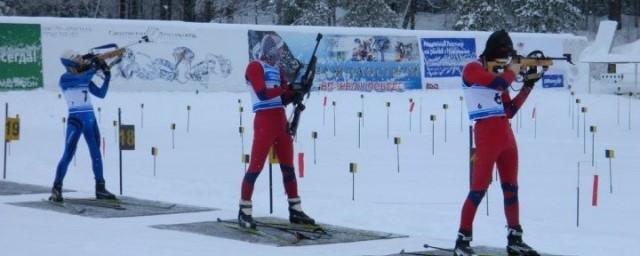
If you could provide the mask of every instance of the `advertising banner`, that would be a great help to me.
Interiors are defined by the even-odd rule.
[[[466,63],[477,58],[476,53],[475,38],[421,38],[421,43],[424,59],[424,77],[428,78],[441,77],[461,77],[463,68]]]
[[[560,88],[564,87],[564,76],[560,74],[545,74],[542,78],[542,87],[545,88]]]
[[[39,88],[43,87],[42,60],[42,53],[40,25],[36,24],[20,24],[0,23],[0,91],[15,90],[25,90]]]
[[[163,90],[241,91],[245,89],[243,79],[242,70],[235,68],[232,59],[244,54],[237,46],[237,41],[246,41],[242,33],[229,30],[217,30],[211,27],[204,28],[180,26],[173,24],[167,24],[163,26],[134,23],[124,26],[111,26],[104,24],[67,23],[43,23],[43,43],[45,47],[45,56],[51,59],[45,65],[46,82],[56,85],[60,75],[65,72],[64,67],[59,64],[58,58],[65,50],[70,49],[82,54],[91,52],[94,47],[113,43],[121,47],[137,42],[143,35],[149,35],[150,42],[131,46],[117,64],[112,67],[112,84],[116,90],[154,91]],[[106,48],[100,52],[111,50]]]
[[[316,55],[318,59],[313,90],[333,91],[396,92],[421,88],[419,51],[416,38],[399,36],[353,35],[343,35],[325,34],[320,44]],[[282,63],[291,77],[291,71],[302,63],[306,65],[312,53],[315,42],[316,34],[311,33],[291,32],[262,31],[248,30],[250,60],[258,59],[260,55],[260,43],[265,35],[270,34],[278,36],[283,39]]]

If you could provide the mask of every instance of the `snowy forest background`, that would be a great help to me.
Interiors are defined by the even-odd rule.
[[[0,0],[0,15],[70,17],[87,17],[128,19],[178,20],[196,22],[295,25],[341,26],[366,27],[384,27],[410,29],[455,30],[470,30],[491,31],[502,28],[515,32],[567,32],[586,35],[592,37],[597,29],[598,20],[609,19],[619,21],[622,38],[615,40],[629,42],[640,38],[640,0],[488,0],[484,1],[468,0],[371,0],[359,1],[337,0],[73,0]]]

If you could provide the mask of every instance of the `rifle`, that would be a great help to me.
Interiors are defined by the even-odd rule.
[[[573,65],[571,54],[563,54],[563,57],[546,57],[542,51],[538,50],[534,50],[525,57],[514,52],[515,53],[508,58],[504,59],[497,59],[493,61],[489,61],[486,63],[487,69],[491,72],[497,73],[505,69],[506,66],[510,64],[520,64],[524,70],[528,70],[529,68],[533,68],[542,67],[542,71],[538,73],[527,74],[527,72],[523,71],[518,74],[525,80],[533,79],[541,76],[547,71],[549,67],[553,65],[553,60],[563,60]]]
[[[296,135],[301,113],[305,108],[303,101],[305,94],[308,99],[315,75],[316,69],[315,71],[317,59],[315,55],[320,42],[323,36],[321,33],[318,33],[316,39],[316,44],[308,64],[307,63],[305,72],[301,78],[299,83],[294,82],[293,86],[293,90],[297,91],[302,93],[302,97],[298,97],[294,99],[293,103],[295,107],[292,115],[293,115],[289,124],[289,134],[295,137]],[[298,77],[298,74],[301,69],[303,65],[299,65],[296,69],[294,73],[294,79]]]
[[[147,43],[151,41],[148,35],[143,36],[137,41],[123,47],[118,47],[118,45],[113,43],[100,46],[92,48],[88,54],[82,55],[83,63],[77,68],[78,72],[83,72],[87,70],[92,66],[97,65],[102,71],[106,71],[117,64],[122,60],[122,57],[126,52],[128,48],[134,45],[143,43]],[[98,54],[96,50],[109,49],[114,47],[114,50],[109,51]],[[107,61],[112,60],[110,59],[114,59],[108,64],[107,65]]]

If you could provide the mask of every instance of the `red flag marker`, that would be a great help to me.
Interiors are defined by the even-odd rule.
[[[304,153],[300,152],[298,155],[298,163],[299,177],[302,178],[304,177]]]
[[[412,101],[410,104],[410,106],[409,111],[412,112],[413,112],[415,104],[416,103]]]
[[[326,106],[327,102],[327,96],[324,96],[323,105],[324,106]]]

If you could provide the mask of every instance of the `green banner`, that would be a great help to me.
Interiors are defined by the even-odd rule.
[[[0,23],[0,91],[15,90],[26,90],[39,88],[43,87],[42,60],[41,29],[39,24],[16,24]]]

